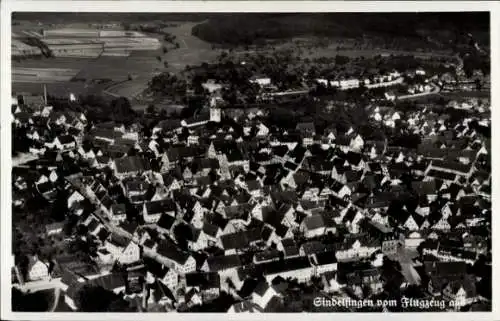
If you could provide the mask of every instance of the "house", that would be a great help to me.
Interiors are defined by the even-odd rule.
[[[188,253],[184,252],[177,247],[172,241],[168,240],[162,240],[158,245],[156,250],[157,254],[157,258],[165,265],[173,269],[179,273],[182,274],[194,272],[196,269],[196,262],[193,256]]]
[[[118,178],[122,178],[135,175],[148,171],[150,168],[148,163],[142,158],[138,156],[126,156],[122,158],[115,159],[113,163],[113,169],[115,174]]]
[[[401,241],[398,235],[393,228],[389,225],[381,223],[378,221],[372,219],[370,220],[365,220],[362,225],[363,229],[367,231],[370,236],[381,241],[381,249],[382,253],[387,254],[395,254],[399,249],[401,245]]]
[[[346,185],[340,182],[336,181],[335,180],[331,186],[330,185],[330,190],[332,191],[335,196],[341,199],[348,199],[350,196],[352,192],[350,188]]]
[[[185,275],[186,285],[186,292],[194,288],[202,295],[203,301],[207,301],[215,298],[219,296],[220,290],[221,285],[220,276],[217,272],[204,272],[200,273],[189,273]]]
[[[299,255],[299,249],[296,243],[295,243],[294,239],[290,238],[282,238],[280,242],[278,243],[277,248],[280,251],[284,253],[285,257],[286,258],[295,257]]]
[[[452,301],[454,305],[457,309],[464,306],[469,305],[476,301],[477,297],[476,285],[474,280],[471,276],[467,275],[459,279],[453,280],[448,283],[445,287],[442,292],[445,299]]]
[[[248,246],[258,241],[262,240],[261,230],[256,228],[257,229],[253,229],[222,235],[220,238],[223,248],[226,252],[226,254],[233,254],[237,251],[244,249]]]
[[[175,190],[177,190],[181,188],[180,182],[176,179],[174,175],[167,173],[166,174],[162,174],[162,182],[168,192]]]
[[[56,137],[52,143],[45,143],[46,146],[50,148],[54,148],[60,150],[67,150],[76,148],[76,143],[74,138],[70,135],[62,135],[64,136],[60,136]]]
[[[265,309],[273,297],[277,296],[278,292],[276,291],[272,285],[271,286],[265,281],[261,281],[257,286],[251,296],[251,301],[262,309]]]
[[[242,266],[242,263],[238,255],[223,255],[219,256],[209,256],[201,267],[201,271],[208,272],[217,272],[221,274],[229,274],[233,271]]]
[[[271,85],[271,80],[269,77],[262,75],[254,75],[249,79],[250,83],[258,84],[258,85],[262,87]]]
[[[248,277],[255,274],[255,273],[264,275],[265,279],[270,283],[275,277],[279,276],[285,279],[290,277],[291,278],[296,279],[300,282],[308,282],[314,274],[314,268],[311,264],[308,257],[304,256],[298,256],[300,257],[288,258],[282,260],[272,261],[259,264],[252,266],[245,266],[238,269],[238,276],[240,280],[244,280]]]
[[[46,235],[49,236],[57,234],[60,234],[63,230],[64,226],[64,222],[55,222],[57,223],[47,224],[46,227]]]
[[[336,271],[337,269],[337,259],[334,251],[330,252],[326,252],[318,253],[314,254],[311,261],[314,266],[315,266],[314,273],[317,276],[321,275],[328,272]]]
[[[368,257],[377,251],[381,249],[381,243],[379,240],[367,237],[362,237],[358,239],[351,237],[351,238],[344,240],[344,242],[339,245],[336,254],[337,259],[340,261],[352,260],[354,258],[364,258]]]
[[[381,278],[381,271],[377,268],[373,267],[369,264],[355,261],[351,262],[339,263],[337,269],[337,281],[341,286],[345,286],[357,296],[359,297],[363,297],[362,287],[369,287],[374,294],[380,293],[383,289]]]
[[[323,290],[328,293],[334,293],[339,291],[341,287],[336,278],[337,274],[336,271],[329,271],[331,272],[326,272],[321,275],[321,279],[323,284]]]
[[[126,264],[136,262],[140,259],[140,252],[139,248],[137,244],[131,241],[126,238],[116,235],[112,234],[111,237],[106,240],[104,246],[114,259],[121,263]]]
[[[336,233],[336,225],[334,221],[326,216],[321,214],[315,214],[304,218],[301,224],[300,229],[306,238],[312,238],[323,235],[330,232],[334,234]]]
[[[467,274],[467,264],[464,262],[424,262],[425,272],[429,275],[428,291],[434,295],[441,295],[450,300],[456,300],[457,306],[462,306],[474,302],[477,295],[475,287],[475,283],[471,275]]]
[[[147,202],[143,204],[143,216],[146,223],[150,224],[158,222],[163,213],[175,217],[176,209],[176,205],[174,201],[170,199],[167,200]]]
[[[45,280],[49,278],[49,272],[48,268],[49,268],[47,264],[38,259],[39,258],[35,255],[36,256],[31,256],[29,259],[29,263],[27,271],[28,271],[28,280],[31,281]]]
[[[362,149],[364,145],[364,141],[360,134],[356,134],[351,140],[349,146],[353,152],[360,152]]]
[[[123,222],[127,219],[126,210],[125,204],[113,204],[109,212],[112,221],[116,224]]]
[[[429,164],[426,173],[433,171],[446,173],[454,175],[462,176],[468,179],[472,174],[473,169],[472,164],[463,164],[457,161],[432,160]]]
[[[65,303],[73,310],[78,310],[80,307],[77,306],[78,299],[76,299],[80,290],[83,286],[96,287],[101,287],[106,290],[111,291],[117,294],[124,291],[126,286],[126,278],[119,274],[115,273],[111,273],[102,275],[95,278],[83,280],[80,282],[74,282],[70,284],[68,288],[65,292]]]

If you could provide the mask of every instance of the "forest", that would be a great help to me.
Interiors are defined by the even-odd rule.
[[[283,39],[302,36],[335,37],[353,37],[374,36],[401,37],[417,39],[421,38],[417,30],[446,29],[460,33],[476,30],[488,31],[489,25],[489,18],[488,13],[476,12],[474,13],[325,13],[295,13],[289,14],[265,13],[251,14],[245,13],[221,14],[215,19],[211,19],[192,28],[192,34],[208,42],[221,44],[240,45],[248,45],[269,39]]]

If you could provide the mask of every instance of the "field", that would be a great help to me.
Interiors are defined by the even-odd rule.
[[[213,60],[220,54],[220,50],[214,50],[211,45],[191,35],[191,28],[197,23],[191,22],[179,22],[176,27],[166,28],[163,30],[175,36],[180,47],[177,49],[173,49],[171,44],[164,42],[162,45],[168,48],[168,52],[164,54],[160,51],[138,52],[132,53],[128,58],[127,68],[135,76],[133,80],[122,82],[109,87],[106,91],[107,95],[134,97],[146,89],[148,81],[151,79],[154,73],[164,71],[175,73],[180,73],[189,65],[191,66],[198,65],[204,62],[209,62]],[[139,68],[148,69],[148,72],[138,72]],[[158,62],[156,56],[161,56],[162,62]],[[166,61],[169,65],[165,68],[163,64]]]
[[[113,97],[124,96],[130,98],[137,96],[147,88],[147,84],[155,73],[166,71],[176,73],[183,71],[187,65],[196,65],[213,60],[221,51],[213,50],[211,45],[191,35],[191,28],[197,23],[191,22],[180,22],[174,27],[169,27],[164,30],[174,35],[180,47],[176,50],[174,45],[163,40],[161,35],[147,34],[147,36],[159,38],[163,47],[167,48],[168,52],[164,53],[162,49],[138,51],[131,52],[128,56],[118,55],[114,56],[102,55],[97,58],[78,58],[64,57],[33,59],[28,59],[20,61],[13,61],[13,87],[13,91],[24,91],[40,93],[43,89],[40,83],[46,83],[49,94],[59,95],[67,95],[71,92],[76,94],[97,93],[103,93]],[[16,75],[28,68],[57,68],[72,69],[71,78],[68,71],[65,77],[53,75],[32,80],[19,77]],[[57,82],[60,81],[67,81],[63,84]],[[26,28],[24,22],[22,27]],[[24,30],[17,26],[19,30]],[[106,81],[106,85],[101,84]]]
[[[79,71],[78,69],[51,68],[50,68],[15,68],[13,72],[12,77],[14,82],[40,83],[53,82],[66,82],[72,79]]]

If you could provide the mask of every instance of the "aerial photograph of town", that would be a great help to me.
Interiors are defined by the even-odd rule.
[[[216,13],[14,12],[11,19],[11,109],[12,169],[11,173],[12,249],[9,265],[12,312],[210,312],[229,313],[312,312],[492,312],[490,12]]]

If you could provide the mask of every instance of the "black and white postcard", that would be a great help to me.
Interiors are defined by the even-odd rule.
[[[492,89],[497,86],[494,71],[498,61],[498,14],[495,3],[480,2],[461,7],[459,2],[424,3],[310,2],[307,6],[292,2],[173,2],[107,1],[8,1],[2,4],[2,319],[58,320],[67,319],[234,318],[253,313],[252,318],[281,318],[279,311],[291,318],[369,317],[442,318],[493,320],[495,310],[493,224],[494,151],[492,141]]]

